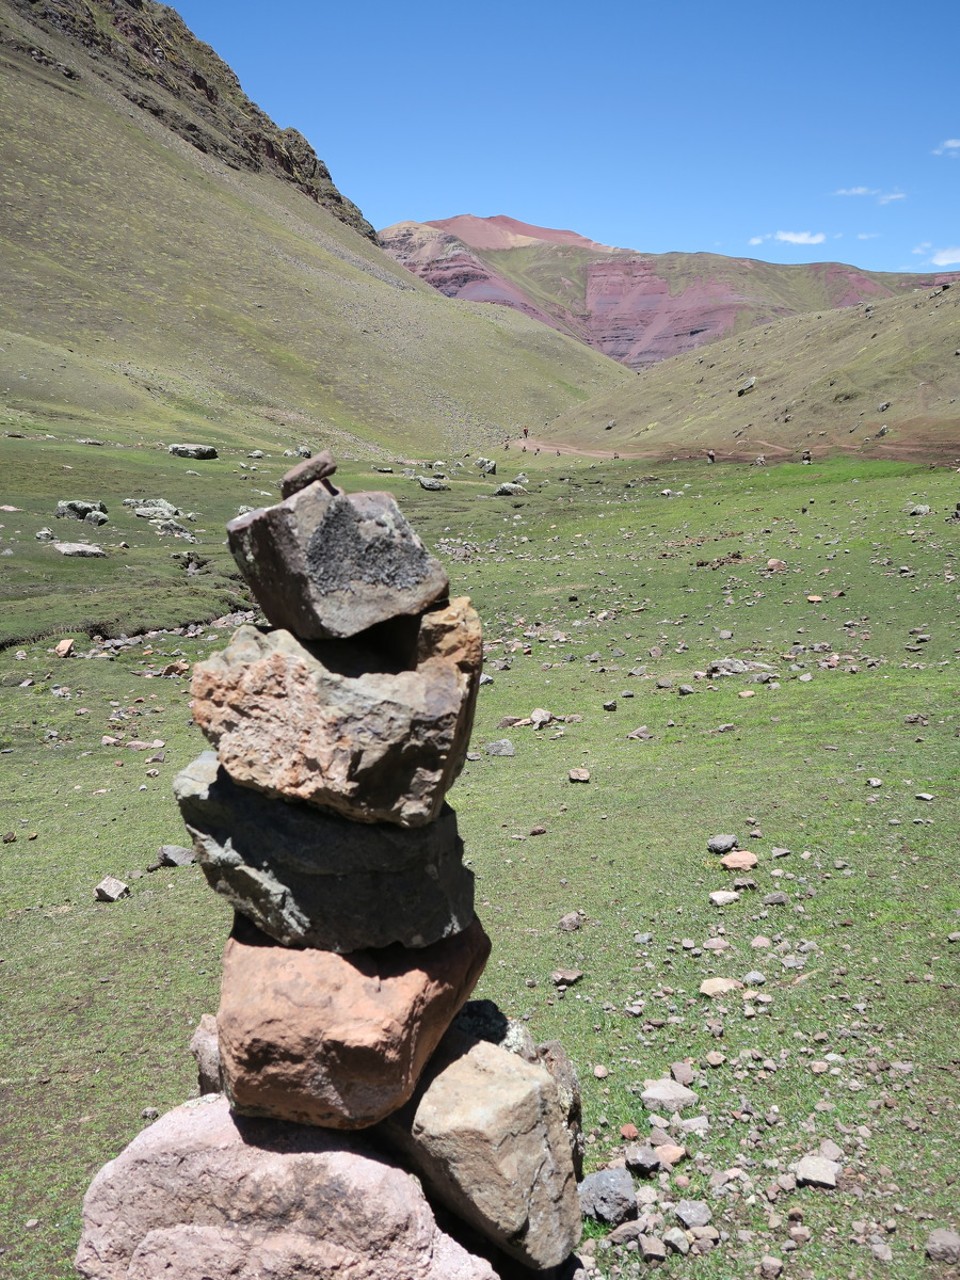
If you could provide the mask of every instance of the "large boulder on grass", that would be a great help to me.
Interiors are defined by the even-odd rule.
[[[497,1280],[488,1262],[474,1256],[439,1229],[417,1179],[358,1138],[322,1129],[236,1117],[223,1097],[212,1096],[187,1103],[160,1117],[97,1174],[84,1199],[83,1232],[76,1258],[77,1272],[87,1280],[265,1280],[347,1280]]]

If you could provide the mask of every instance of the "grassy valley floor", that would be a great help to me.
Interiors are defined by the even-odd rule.
[[[498,453],[499,481],[526,467],[528,494],[499,499],[468,458],[447,458],[450,490],[436,493],[356,461],[337,474],[348,489],[388,487],[482,615],[491,683],[481,690],[470,759],[452,793],[494,955],[477,991],[527,1023],[536,1041],[560,1037],[582,1075],[589,1170],[623,1152],[622,1126],[648,1130],[643,1083],[687,1059],[709,1130],[684,1136],[688,1156],[653,1182],[668,1226],[678,1198],[706,1199],[725,1240],[706,1258],[672,1258],[669,1271],[703,1280],[754,1275],[764,1253],[783,1258],[786,1278],[938,1276],[922,1247],[934,1226],[958,1226],[960,891],[956,875],[960,714],[956,476],[945,468],[840,459],[766,469]],[[147,872],[159,845],[186,839],[171,792],[172,776],[205,746],[189,715],[189,667],[226,641],[215,617],[252,606],[224,545],[223,524],[241,506],[266,502],[289,463],[274,449],[255,462],[237,447],[213,463],[183,462],[158,451],[44,441],[0,440],[4,464],[0,537],[0,920],[4,1013],[0,1033],[0,1272],[17,1280],[67,1280],[79,1231],[81,1197],[93,1174],[145,1125],[144,1109],[172,1107],[196,1090],[187,1042],[202,1013],[215,1010],[228,914],[195,867]],[[843,1151],[836,1190],[789,1189],[789,1165],[829,1140]],[[198,518],[184,523],[198,542],[158,534],[121,501],[161,495]],[[57,498],[103,498],[110,518],[100,531],[52,517]],[[726,871],[705,844],[717,832],[731,832],[760,859],[754,871]],[[104,546],[104,559],[69,561],[33,537],[41,526]],[[586,1230],[603,1275],[644,1270],[634,1254],[619,1256]],[[107,873],[128,881],[132,895],[112,905],[94,902],[93,887]],[[713,1000],[699,993],[705,978],[751,978]],[[724,657],[764,665],[739,676],[706,674]],[[740,899],[721,908],[708,895],[740,880]],[[571,968],[584,976],[563,990],[550,975]],[[554,717],[540,729],[520,723],[539,707]],[[516,754],[491,755],[486,746],[507,737]],[[73,657],[53,652],[62,636],[75,638]],[[104,641],[153,628],[125,647]],[[557,927],[568,913],[580,912],[576,931]]]

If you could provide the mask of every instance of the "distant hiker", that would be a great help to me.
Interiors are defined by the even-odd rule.
[[[706,452],[708,462],[712,464],[715,463],[716,458],[715,451],[709,448]]]
[[[527,439],[528,435],[528,428],[524,426],[523,431],[523,435],[524,439]]]
[[[801,459],[803,464],[810,464],[812,461],[812,455],[810,449],[804,449],[802,453],[802,457]]]

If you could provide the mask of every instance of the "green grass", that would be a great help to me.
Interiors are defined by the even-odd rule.
[[[906,464],[835,462],[757,472],[674,463],[656,468],[507,455],[532,477],[529,497],[492,500],[492,484],[455,471],[450,492],[434,494],[352,463],[341,473],[349,488],[389,486],[482,615],[493,684],[482,689],[470,761],[451,794],[495,950],[477,992],[527,1022],[535,1039],[561,1038],[582,1074],[590,1169],[617,1153],[621,1124],[647,1125],[637,1091],[679,1058],[692,1058],[711,1132],[690,1142],[692,1158],[677,1167],[732,1239],[708,1258],[671,1264],[698,1279],[749,1275],[764,1251],[787,1257],[791,1277],[918,1277],[926,1232],[956,1222],[960,949],[946,937],[960,928],[955,856],[958,821],[958,623],[952,475]],[[0,1268],[16,1280],[65,1280],[79,1229],[79,1201],[93,1173],[141,1128],[143,1107],[171,1108],[195,1089],[186,1043],[201,1014],[215,1008],[227,914],[195,869],[142,874],[160,843],[183,838],[170,780],[204,745],[188,718],[188,676],[158,676],[177,657],[191,662],[225,642],[222,630],[202,627],[196,635],[157,634],[114,658],[55,657],[51,638],[0,652],[1,827],[18,838],[0,847],[4,1019],[0,1025]],[[233,456],[192,480],[159,451],[56,449],[73,467],[71,495],[98,476],[119,494],[133,483],[199,508],[217,569],[233,591],[218,525],[249,488]],[[763,1191],[785,1164],[830,1137],[844,1147],[846,1172],[837,1193],[800,1191],[769,1204]],[[711,833],[731,830],[760,856],[755,889],[723,910],[706,897],[733,879],[705,849]],[[707,975],[742,976],[759,967],[771,1002],[706,1001],[697,990]],[[740,656],[774,664],[780,686],[693,677],[715,656]],[[3,616],[19,617],[24,601],[8,585],[33,525],[4,515]],[[878,1264],[854,1224],[890,1221],[894,1263]],[[148,563],[167,560],[146,540],[121,625],[139,617]],[[107,873],[130,879],[132,896],[112,906],[93,903],[92,888]],[[542,729],[498,727],[538,706],[580,719]],[[163,761],[100,741],[118,730],[163,743]],[[814,1239],[792,1255],[782,1255],[789,1209],[800,1209]],[[709,1171],[740,1166],[753,1185],[726,1197],[709,1188]],[[732,947],[722,957],[683,949],[722,928]],[[799,971],[749,944],[761,933],[804,962]],[[51,474],[27,464],[46,444],[3,441],[22,450],[19,476]],[[561,998],[549,974],[573,965],[585,976]],[[483,744],[507,735],[517,747],[514,759],[487,757]],[[21,504],[39,518],[49,504],[40,478]],[[161,582],[156,604],[182,623],[175,591]],[[586,914],[578,933],[559,933],[558,918],[577,908]],[[70,618],[74,598],[63,580],[50,587]],[[713,1048],[728,1060],[714,1071],[698,1066]],[[569,783],[570,767],[589,767],[589,785]],[[764,894],[784,889],[788,905],[763,907]],[[904,514],[916,502],[932,506],[926,518]],[[783,558],[787,572],[767,574],[768,558]],[[283,460],[259,463],[272,481]],[[653,740],[627,740],[644,723]],[[745,1101],[759,1114],[735,1120]]]

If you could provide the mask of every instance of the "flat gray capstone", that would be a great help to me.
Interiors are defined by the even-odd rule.
[[[445,805],[436,821],[420,828],[404,828],[392,823],[360,824],[323,810],[298,803],[278,801],[232,781],[212,751],[206,751],[175,778],[174,790],[185,823],[194,839],[198,860],[210,885],[261,930],[282,945],[318,948],[343,953],[398,944],[412,948],[424,947],[465,929],[473,919],[474,874],[463,866],[455,812]]]
[[[418,615],[447,594],[450,582],[441,564],[428,553],[390,494],[377,492],[351,494],[332,493],[320,479],[272,507],[257,509],[230,522],[227,527],[230,550],[271,624],[303,639],[348,638],[389,619]]]

